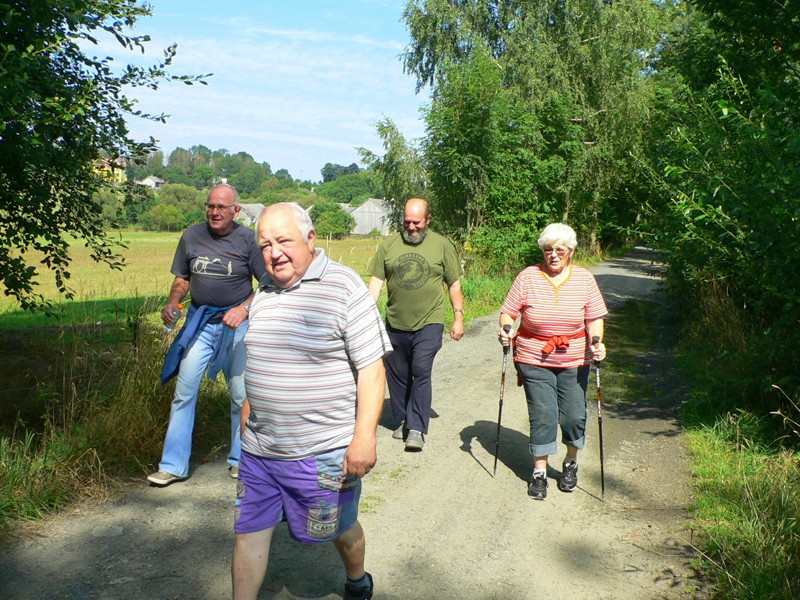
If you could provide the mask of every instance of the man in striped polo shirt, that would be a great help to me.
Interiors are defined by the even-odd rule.
[[[287,520],[290,536],[303,543],[333,542],[343,561],[347,574],[344,599],[372,599],[372,576],[364,570],[365,537],[357,518],[362,479],[377,461],[376,431],[384,399],[385,377],[383,358],[392,348],[376,306],[360,276],[351,269],[329,259],[322,249],[315,249],[316,236],[309,215],[296,203],[282,203],[266,207],[259,219],[256,233],[267,271],[250,308],[250,327],[244,341],[247,349],[245,420],[235,515],[235,541],[232,569],[234,599],[256,599],[267,568],[269,547],[273,529],[282,520]]]

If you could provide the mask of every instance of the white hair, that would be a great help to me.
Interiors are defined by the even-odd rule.
[[[269,206],[270,210],[274,207],[288,210],[294,217],[296,224],[304,242],[308,241],[311,231],[314,231],[314,225],[308,213],[297,202],[281,202]],[[260,228],[261,223],[266,219],[267,210],[263,210],[259,219],[257,228]]]
[[[561,223],[553,223],[544,228],[538,239],[538,245],[542,250],[547,246],[551,247],[555,246],[560,242],[567,246],[570,250],[574,250],[577,246],[577,237],[575,231],[568,225]]]

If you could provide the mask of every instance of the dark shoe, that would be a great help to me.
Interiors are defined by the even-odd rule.
[[[424,441],[424,437],[422,433],[418,431],[414,430],[409,430],[406,437],[405,446],[405,451],[420,451],[423,449]]]
[[[343,600],[368,600],[372,598],[374,589],[373,579],[370,573],[365,573],[369,581],[369,587],[356,587],[349,584],[345,584],[345,592]]]
[[[398,428],[394,431],[392,435],[393,439],[404,440],[406,438],[408,431],[405,427],[405,422],[403,421]]]
[[[157,486],[162,487],[166,486],[174,482],[181,481],[186,479],[186,477],[180,477],[170,473],[161,471],[158,471],[148,476],[147,479],[149,482]]]
[[[542,475],[537,475],[531,477],[531,482],[528,488],[528,495],[535,500],[546,500],[548,483],[546,476]]]
[[[563,492],[572,492],[577,486],[577,476],[578,466],[576,462],[572,460],[572,462],[563,464],[562,469],[562,474],[557,483],[558,489]]]

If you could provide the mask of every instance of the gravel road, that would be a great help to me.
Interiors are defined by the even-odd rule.
[[[502,353],[496,339],[497,316],[473,320],[461,342],[446,340],[434,366],[434,417],[423,453],[408,453],[391,436],[393,423],[387,405],[379,430],[379,463],[363,483],[361,518],[367,537],[367,569],[375,576],[376,600],[450,599],[469,600],[556,598],[585,599],[656,599],[701,598],[703,586],[688,563],[694,558],[686,508],[691,500],[687,454],[674,408],[678,397],[665,393],[632,406],[615,405],[606,397],[603,411],[606,492],[601,502],[594,385],[590,384],[589,440],[581,455],[579,487],[573,494],[559,493],[552,478],[547,501],[533,502],[525,493],[532,462],[527,450],[527,417],[524,396],[513,375],[507,377],[497,475],[492,475]],[[0,597],[7,600],[64,599],[74,600],[216,599],[229,598],[234,482],[228,475],[223,456],[214,461],[194,466],[189,480],[163,488],[150,487],[141,479],[107,502],[75,508],[23,530],[0,551]],[[276,528],[268,572],[260,599],[341,599],[344,575],[333,545],[301,546],[290,539],[284,526]],[[630,298],[657,298],[656,270],[647,252],[641,250],[593,269],[612,311]],[[656,348],[639,359],[639,368],[659,389],[674,390],[668,354]],[[605,370],[613,377],[614,340],[608,340],[609,357]],[[563,449],[551,464],[560,468]]]

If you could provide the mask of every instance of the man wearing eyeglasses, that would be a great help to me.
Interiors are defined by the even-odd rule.
[[[239,195],[231,185],[221,184],[211,189],[206,200],[206,223],[188,227],[182,235],[175,254],[171,271],[175,276],[166,305],[161,314],[164,325],[174,325],[179,304],[189,295],[191,299],[184,325],[167,353],[161,379],[163,384],[177,374],[177,380],[164,447],[158,471],[148,476],[148,481],[157,486],[164,486],[187,478],[196,406],[201,379],[206,372],[212,380],[222,370],[229,388],[231,415],[231,444],[227,459],[230,475],[237,479],[241,452],[240,415],[245,396],[244,373],[246,357],[243,339],[247,329],[249,308],[253,297],[253,279],[260,280],[265,273],[265,267],[252,230],[233,221],[240,211]]]

